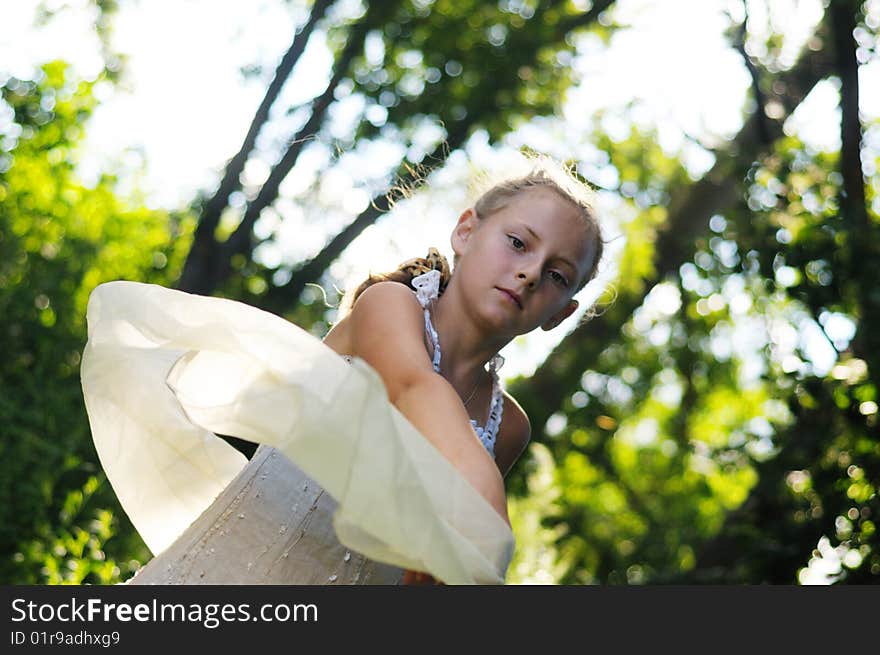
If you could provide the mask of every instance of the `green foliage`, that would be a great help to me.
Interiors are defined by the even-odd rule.
[[[19,569],[17,583],[38,584],[115,584],[130,577],[149,555],[129,525],[121,530],[116,515],[119,509],[95,509],[89,514],[85,513],[89,501],[107,480],[90,475],[82,488],[68,491],[57,517],[51,517],[39,525],[33,539],[23,542],[13,558]],[[107,550],[119,553],[119,557],[138,557],[124,561],[108,557]],[[122,546],[109,543],[112,539],[126,541]]]
[[[439,0],[431,3],[418,2],[384,3],[395,12],[390,16],[381,16],[367,38],[371,47],[353,63],[351,91],[364,94],[375,108],[371,121],[362,122],[355,138],[372,138],[385,123],[410,133],[427,119],[444,127],[448,135],[463,125],[485,129],[493,141],[530,117],[553,114],[571,81],[573,51],[571,31],[583,14],[569,3],[556,0],[531,4],[525,3]]]
[[[878,255],[877,167],[866,166],[867,228],[840,211],[842,179],[838,152],[814,152],[793,136],[784,137],[741,178],[738,203],[712,219],[693,244],[682,243],[667,252],[694,252],[691,260],[674,263],[674,273],[644,294],[645,281],[653,279],[658,259],[654,241],[664,228],[672,191],[686,192],[689,183],[675,157],[662,154],[655,138],[632,129],[626,139],[595,138],[618,182],[614,189],[631,202],[622,229],[627,240],[613,285],[620,296],[595,323],[600,337],[566,342],[592,355],[592,365],[576,379],[556,377],[557,389],[540,388],[540,402],[557,395],[563,399],[545,429],[558,495],[537,526],[558,535],[552,549],[555,559],[544,568],[560,583],[797,583],[806,567],[834,549],[842,563],[832,582],[876,582],[880,569],[876,523],[880,477],[880,441],[876,436],[876,348],[871,347],[872,323],[864,321],[877,307],[876,281],[861,263]],[[836,358],[829,371],[812,359],[822,343],[806,345],[810,327]],[[863,162],[876,156],[876,126],[868,125]],[[829,330],[835,322],[855,325],[855,336],[842,336]],[[529,393],[529,380],[521,380],[513,393],[519,397]],[[610,334],[599,323],[623,324],[622,334]],[[521,475],[527,480],[535,464],[527,456]],[[527,497],[514,476],[518,506]],[[528,558],[535,537],[524,534]],[[628,320],[632,299],[644,297]],[[816,548],[822,539],[828,546],[823,555]],[[564,553],[566,567],[556,566]]]
[[[506,584],[555,584],[572,564],[557,548],[557,542],[567,529],[563,524],[552,529],[545,524],[545,517],[558,515],[560,508],[559,500],[561,492],[559,482],[555,473],[552,456],[549,450],[541,444],[532,445],[527,477],[527,493],[511,498],[509,504],[509,515],[516,542],[516,548],[508,572]]]
[[[63,61],[46,64],[31,80],[7,79],[2,87],[2,111],[7,113],[0,155],[0,330],[7,348],[0,370],[4,391],[0,414],[4,434],[0,454],[0,552],[0,578],[8,582],[63,580],[110,580],[121,567],[98,565],[100,549],[114,536],[124,559],[146,553],[124,520],[115,520],[120,509],[110,487],[89,482],[101,471],[91,440],[78,375],[80,356],[86,340],[85,310],[89,294],[96,285],[116,278],[168,284],[178,273],[192,231],[192,220],[135,205],[114,194],[114,177],[105,174],[93,187],[82,184],[75,175],[76,149],[95,104],[92,89],[95,83],[71,79]],[[77,493],[89,496],[96,542],[83,536],[89,532],[88,523],[74,523]],[[105,553],[105,562],[113,562],[112,553]]]
[[[880,465],[873,353],[858,351],[866,285],[871,287],[851,248],[853,225],[837,211],[841,181],[836,154],[815,152],[788,136],[743,180],[743,201],[713,223],[714,234],[699,238],[693,261],[683,263],[678,275],[655,287],[625,326],[621,336],[607,344],[557,416],[564,428],[549,435],[560,495],[539,525],[559,530],[554,552],[566,554],[567,570],[554,569],[561,583],[722,583],[795,583],[825,538],[843,562],[834,580],[866,583],[880,574],[876,528]],[[838,359],[828,372],[812,361],[803,338],[793,340],[809,321],[821,332],[833,313],[858,325],[854,339],[826,336]],[[632,279],[650,275],[652,229],[628,227],[618,286],[624,296],[639,291]],[[750,325],[768,335],[745,350],[731,347],[735,328]],[[650,224],[655,207],[646,207],[630,225]],[[611,152],[610,161],[627,161],[627,145],[622,153]],[[877,177],[868,180],[869,197],[876,193]],[[635,189],[652,184],[642,175]]]
[[[743,204],[732,213],[722,236],[736,240],[746,255],[743,266],[764,280],[769,302],[781,311],[780,318],[796,324],[811,323],[825,338],[837,361],[828,371],[819,368],[801,342],[787,355],[768,350],[768,379],[777,398],[785,399],[794,420],[774,438],[779,452],[759,467],[763,485],[769,490],[773,481],[778,498],[772,502],[768,495],[756,496],[744,512],[731,521],[720,538],[743,529],[749,520],[763,528],[765,542],[788,545],[806,559],[821,535],[843,554],[843,565],[835,579],[862,583],[880,576],[880,555],[874,525],[880,506],[877,491],[880,480],[880,441],[876,436],[875,376],[880,364],[873,349],[866,349],[863,335],[874,329],[862,318],[876,310],[870,291],[876,285],[859,260],[868,248],[876,248],[880,219],[868,204],[870,243],[858,244],[863,228],[839,210],[842,180],[837,153],[815,152],[791,136],[779,141],[772,156],[753,168],[747,180],[748,190]],[[792,559],[783,547],[777,554],[755,547],[756,564],[741,571],[746,580],[760,574],[773,579],[780,571],[767,571]],[[856,326],[852,338],[826,331],[832,316]],[[880,180],[876,174],[866,178],[867,197],[875,195]],[[773,504],[775,515],[771,523],[755,516]]]

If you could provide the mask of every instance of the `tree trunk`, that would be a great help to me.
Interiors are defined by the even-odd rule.
[[[207,509],[173,544],[153,559],[127,583],[132,585],[223,584],[365,584],[398,585],[404,573],[400,568],[371,560],[341,544],[336,537],[332,520],[337,504],[323,489],[282,454],[262,444],[248,464]]]

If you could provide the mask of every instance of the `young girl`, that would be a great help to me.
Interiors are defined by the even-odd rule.
[[[529,443],[531,430],[528,418],[518,403],[500,387],[497,371],[504,359],[497,353],[511,340],[538,327],[550,331],[579,307],[573,296],[595,276],[603,250],[603,240],[588,188],[550,159],[536,159],[529,173],[494,185],[460,215],[450,237],[456,265],[452,274],[445,258],[433,247],[426,258],[406,261],[392,274],[369,277],[351,296],[349,313],[332,328],[323,342],[342,355],[360,357],[380,373],[391,401],[448,460],[461,470],[507,522],[503,479]],[[408,581],[423,580],[409,572]]]
[[[604,246],[588,188],[550,159],[534,159],[529,172],[494,185],[460,215],[451,235],[454,271],[433,247],[425,259],[409,260],[393,273],[370,277],[352,293],[344,314],[321,343],[292,324],[239,303],[129,282],[101,284],[91,295],[88,312],[89,338],[82,364],[83,389],[96,448],[123,507],[157,557],[133,579],[151,582],[295,582],[342,579],[355,551],[359,581],[367,558],[400,567],[404,582],[501,582],[513,552],[503,479],[530,441],[530,422],[520,406],[499,386],[500,350],[514,338],[538,328],[550,331],[579,307],[573,296],[596,274]],[[273,476],[261,468],[276,452],[255,457],[245,470],[241,455],[214,434],[234,435],[278,450],[292,467]],[[315,520],[324,488],[337,502]],[[307,492],[308,512],[291,521]],[[310,546],[304,539],[308,529],[321,535]],[[325,527],[331,518],[338,543]],[[278,572],[292,562],[289,576]]]

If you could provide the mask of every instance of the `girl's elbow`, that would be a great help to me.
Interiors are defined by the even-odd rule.
[[[433,392],[432,385],[436,383],[437,375],[432,371],[423,371],[416,368],[400,373],[394,380],[384,380],[389,400],[395,406],[407,405],[414,398],[422,397]]]

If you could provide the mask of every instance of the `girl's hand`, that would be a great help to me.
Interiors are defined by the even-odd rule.
[[[411,570],[406,570],[403,577],[402,584],[407,585],[443,585],[443,583],[437,580],[427,573]]]

